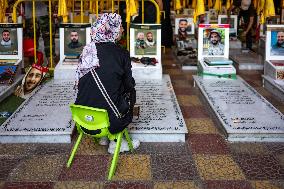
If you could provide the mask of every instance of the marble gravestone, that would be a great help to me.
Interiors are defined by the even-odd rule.
[[[167,75],[163,75],[163,80],[156,79],[140,80],[136,80],[137,99],[136,103],[140,106],[140,118],[136,120],[134,119],[132,124],[129,127],[129,131],[134,138],[138,138],[143,142],[185,142],[185,134],[187,133],[187,129],[178,103],[171,83],[170,77]]]
[[[213,79],[204,79],[194,75],[194,79],[205,98],[221,123],[229,141],[263,141],[284,142],[284,115],[279,111],[263,97],[258,93],[239,76],[237,80]]]
[[[74,102],[75,96],[73,89],[74,82],[66,80],[64,81],[53,80],[44,84],[29,98],[25,101],[23,103],[0,127],[0,143],[7,143],[27,142],[38,143],[71,143],[71,135],[74,126],[71,121],[71,113],[69,109],[69,104]]]
[[[264,75],[262,76],[263,80],[263,86],[274,95],[278,99],[282,102],[284,102],[284,81],[282,80],[275,80],[271,78],[271,77],[267,75]]]
[[[75,94],[73,90],[74,81],[68,80],[52,80],[42,86],[14,112],[8,120],[0,126],[0,143],[71,143],[71,135],[74,129],[74,125],[71,119],[71,114],[69,106],[75,99]],[[140,115],[139,119],[134,118],[133,122],[129,127],[129,131],[133,138],[137,138],[144,142],[184,142],[187,129],[179,106],[168,75],[164,75],[162,79],[150,79],[136,80],[137,99],[137,103],[140,107]]]
[[[264,61],[262,56],[254,52],[249,51],[251,52],[244,53],[240,50],[242,49],[231,49],[230,52],[230,59],[233,60],[236,65],[235,67],[239,70],[263,70],[263,61]]]

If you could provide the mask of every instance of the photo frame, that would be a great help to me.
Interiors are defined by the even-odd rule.
[[[284,9],[281,9],[281,24],[284,24]]]
[[[0,32],[1,36],[0,43],[0,59],[15,59],[22,60],[23,54],[23,26],[22,24],[6,23],[0,23]],[[8,39],[9,37],[9,41]]]
[[[218,21],[218,14],[216,10],[214,9],[209,9],[209,23],[217,23]]]
[[[180,28],[184,28],[187,34],[187,35],[194,34],[195,27],[194,26],[193,18],[180,16],[181,17],[176,17],[175,20],[175,30],[174,34],[177,35],[178,35],[179,31]]]
[[[274,60],[284,60],[284,25],[267,25],[266,38],[266,59],[267,61]]]
[[[144,57],[151,57],[158,58],[160,61],[161,55],[161,25],[159,24],[131,24],[130,29],[130,56],[139,58]]]
[[[231,15],[230,17],[230,21],[229,25],[230,23],[229,36],[232,37],[237,37],[237,32],[238,26],[237,28],[238,22],[238,15]],[[218,15],[218,24],[227,24],[227,20],[228,16],[226,15]]]
[[[194,9],[190,8],[186,8],[184,9],[183,10],[183,14],[187,16],[188,17],[193,17],[194,15]]]
[[[90,31],[91,24],[89,23],[84,24],[70,23],[66,23],[64,24],[60,24],[60,30],[59,28],[60,36],[60,60],[64,60],[66,58],[74,59],[78,58],[82,51],[85,45],[91,42]],[[78,39],[78,43],[74,40]]]
[[[206,57],[219,57],[228,58],[229,56],[229,29],[230,25],[228,24],[199,24],[198,37],[198,60],[201,60]]]
[[[0,63],[0,84],[12,84],[17,71],[17,69],[18,65],[11,64],[1,65]]]

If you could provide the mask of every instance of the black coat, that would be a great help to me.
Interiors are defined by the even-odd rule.
[[[131,94],[135,94],[135,82],[132,76],[131,66],[131,62],[129,52],[123,49],[114,43],[108,42],[110,43],[100,43],[96,44],[100,67],[96,69],[96,71],[108,94],[117,107],[121,114],[126,114],[123,121],[118,123],[114,113],[113,112],[97,86],[92,76],[91,72],[88,73],[81,78],[80,78],[78,86],[78,92],[75,104],[98,108],[106,109],[108,112],[110,120],[110,132],[115,133],[119,132],[125,128],[132,120],[132,107],[136,100],[132,100],[131,106],[125,99],[125,94]],[[130,96],[134,98],[136,97],[132,95]]]

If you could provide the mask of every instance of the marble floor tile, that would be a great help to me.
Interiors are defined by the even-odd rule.
[[[100,145],[97,141],[96,143],[93,138],[88,136],[84,136],[81,142],[77,151],[77,154],[80,155],[109,155],[108,151],[108,145],[104,146]]]
[[[14,169],[16,168],[21,161],[21,159],[13,156],[11,157],[0,157],[0,181],[5,181],[7,180],[9,175],[13,170]]]
[[[229,152],[229,150],[225,141],[220,135],[216,134],[190,134],[189,137],[189,143],[191,150],[193,154],[228,154]]]
[[[186,143],[180,142],[173,142],[175,143],[165,142],[161,143],[157,142],[150,142],[148,143],[142,142],[139,147],[139,148],[134,151],[135,154],[139,154],[158,155],[186,155],[189,153],[188,148]]]
[[[193,155],[194,159],[196,165],[201,178],[204,180],[245,180],[245,176],[242,171],[239,167],[230,156],[226,155]]]
[[[185,119],[185,120],[188,130],[190,134],[217,134],[219,133],[212,120],[208,118],[192,118],[190,119]]]
[[[87,182],[81,181],[70,181],[68,182],[65,181],[61,182],[56,182],[54,185],[53,189],[102,189],[103,187],[103,183],[94,182],[90,182],[86,181]]]
[[[153,183],[151,182],[142,182],[136,181],[132,182],[126,181],[122,181],[120,182],[109,182],[105,183],[103,189],[153,189]]]
[[[195,181],[174,181],[172,182],[155,182],[154,185],[154,189],[201,189],[202,187],[197,186],[200,184],[193,182]]]
[[[209,181],[205,181],[205,188],[208,189],[253,189],[250,184],[250,183],[244,180],[237,180],[239,181],[232,180],[226,181],[228,180],[211,180]]]
[[[54,183],[52,182],[6,182],[4,188],[7,189],[53,189],[53,187]]]
[[[161,180],[165,181],[180,180],[193,180],[198,179],[198,174],[196,170],[196,168],[192,159],[190,156],[178,155],[154,155],[150,158],[152,158],[151,163],[152,161],[152,170],[153,180],[157,180],[161,181]]]
[[[209,115],[203,106],[197,106],[193,107],[189,106],[180,106],[182,112],[185,119],[190,118],[208,118],[209,116]]]
[[[177,98],[180,106],[202,106],[202,104],[199,99],[196,95],[178,95]]]
[[[276,183],[275,181],[259,180],[253,180],[252,182],[251,180],[251,185],[253,188],[254,189],[280,189],[284,188],[284,182],[282,183]]]
[[[278,161],[275,157],[274,155],[256,154],[258,155],[244,154],[234,154],[233,156],[235,161],[236,161],[243,172],[246,176],[247,179],[252,180],[269,180],[273,179],[274,180],[279,179],[283,179],[284,177],[284,167],[281,166]]]
[[[242,142],[233,142],[235,143],[230,143],[228,144],[230,149],[231,153],[236,154],[268,154],[269,152],[264,144],[260,143],[256,143]]]
[[[66,168],[65,165],[60,175],[58,180],[61,181],[97,181],[106,180],[108,172],[108,169],[111,164],[111,156],[109,155],[98,155],[94,156],[88,155],[75,155],[73,162],[70,168]]]
[[[47,156],[32,156],[21,161],[16,168],[13,169],[9,175],[8,181],[18,182],[20,181],[33,182],[31,181],[40,182],[46,182],[57,181],[59,175],[63,166],[64,166],[66,160],[66,156],[55,155],[51,155]]]
[[[135,181],[144,180],[150,180],[152,179],[151,168],[150,156],[146,155],[120,155],[119,158],[116,172],[114,176],[113,175],[113,180],[131,180]]]

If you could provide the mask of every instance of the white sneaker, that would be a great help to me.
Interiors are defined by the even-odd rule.
[[[101,139],[100,137],[99,143],[100,145],[105,146],[109,144],[109,141],[107,137],[102,137]]]
[[[120,152],[130,151],[128,150],[130,150],[127,142],[124,138],[121,143]],[[114,154],[114,153],[116,146],[116,142],[114,141],[110,141],[109,147],[108,150],[109,153]],[[133,149],[137,149],[139,147],[140,143],[140,141],[136,139],[132,139]]]

